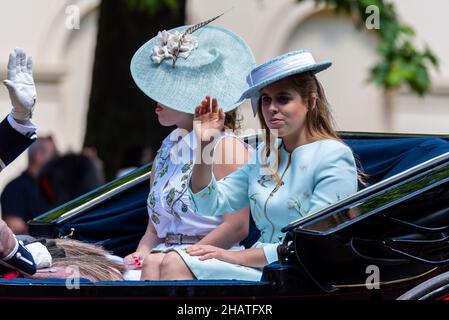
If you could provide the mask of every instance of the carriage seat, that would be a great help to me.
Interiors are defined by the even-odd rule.
[[[368,185],[374,184],[433,158],[443,154],[449,152],[449,141],[438,138],[427,138],[394,138],[372,139],[345,139],[344,142],[351,148],[358,163],[359,168],[367,175]]]

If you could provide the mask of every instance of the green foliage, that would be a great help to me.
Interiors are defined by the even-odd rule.
[[[146,12],[150,15],[154,15],[163,8],[167,8],[175,14],[180,14],[180,0],[125,0],[131,10],[136,10]]]
[[[394,5],[384,0],[314,0],[317,5],[324,4],[336,10],[336,12],[353,16],[355,19],[355,23],[358,28],[363,28],[366,21],[372,13],[371,11],[366,12],[368,7],[374,5],[379,9],[379,29],[371,29],[378,34],[379,39],[378,50],[381,60],[371,69],[370,76],[370,80],[387,90],[394,89],[406,84],[411,90],[419,95],[423,95],[428,92],[431,84],[429,73],[431,67],[438,67],[438,60],[429,47],[422,49],[418,49],[414,44],[415,32],[412,27],[400,21],[396,11]],[[296,0],[303,3],[306,0]]]
[[[371,29],[379,36],[378,52],[381,60],[371,69],[369,79],[386,90],[396,89],[403,85],[407,85],[412,91],[420,95],[426,94],[430,90],[431,80],[429,74],[429,68],[438,66],[438,60],[429,47],[418,49],[414,43],[415,31],[411,26],[400,21],[394,5],[386,0],[314,0],[317,5],[324,4],[333,9],[338,13],[354,17],[355,25],[360,29],[365,28],[365,22],[372,13],[366,9],[373,5],[379,8],[380,29]],[[179,13],[180,5],[180,0],[125,0],[131,9],[142,11],[154,15],[163,8],[167,8],[175,14]],[[301,3],[307,0],[296,0]]]

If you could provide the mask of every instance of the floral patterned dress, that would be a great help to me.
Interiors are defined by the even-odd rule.
[[[223,216],[207,216],[197,213],[191,203],[191,198],[188,191],[188,187],[195,159],[196,143],[193,131],[187,134],[180,129],[176,129],[168,136],[164,140],[157,154],[155,161],[155,174],[147,201],[148,213],[159,238],[165,238],[168,233],[173,233],[194,236],[204,236],[219,226],[223,221]],[[162,243],[153,249],[153,252],[160,252],[177,251],[183,258],[187,265],[198,278],[202,276],[195,274],[195,265],[203,263],[198,258],[189,256],[183,249],[191,245],[168,245]],[[234,135],[224,131],[218,139]],[[242,250],[242,246],[233,246],[231,250]]]
[[[158,238],[165,238],[168,233],[175,233],[192,236],[205,236],[223,222],[223,217],[219,216],[206,216],[198,214],[192,206],[190,202],[190,197],[188,191],[188,186],[195,159],[195,138],[193,132],[183,136],[181,129],[177,129],[164,139],[155,159],[155,174],[147,201],[148,212],[151,220],[157,232]],[[223,133],[222,137],[228,134]]]
[[[260,239],[252,246],[263,248],[268,264],[278,260],[277,247],[283,236],[281,229],[288,224],[351,195],[357,191],[357,170],[353,155],[349,147],[336,140],[321,140],[295,148],[291,153],[287,152],[278,138],[276,146],[280,153],[277,173],[282,178],[280,183],[275,177],[262,167],[262,146],[258,150],[255,163],[250,163],[232,173],[219,181],[212,179],[209,185],[198,193],[194,193],[189,189],[195,208],[203,214],[211,214],[218,216],[249,206],[256,225],[261,232]],[[207,271],[208,279],[223,279],[260,280],[262,271],[252,268],[247,268],[216,260],[215,271]],[[271,164],[276,159],[273,155],[267,161]],[[207,274],[203,270],[197,272]]]

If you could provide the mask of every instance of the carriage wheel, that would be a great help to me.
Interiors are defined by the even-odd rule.
[[[445,272],[428,280],[413,288],[396,299],[398,300],[449,300],[449,272]]]

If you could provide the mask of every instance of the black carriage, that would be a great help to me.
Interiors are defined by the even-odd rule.
[[[352,149],[366,177],[366,185],[360,185],[360,191],[350,197],[284,227],[285,237],[278,250],[279,262],[265,266],[261,281],[255,282],[232,280],[202,281],[136,281],[92,282],[82,279],[79,290],[68,290],[64,280],[53,279],[43,280],[17,279],[0,281],[0,298],[62,298],[93,299],[100,298],[179,299],[218,298],[284,299],[449,299],[449,136],[340,133],[341,137]],[[29,222],[32,235],[40,237],[68,237],[91,243],[99,243],[114,254],[122,256],[134,251],[147,225],[146,199],[149,189],[148,180],[150,169],[148,165],[40,216]],[[252,222],[250,233],[242,244],[248,247],[258,238],[258,231]],[[257,137],[248,137],[248,142],[256,145]]]

